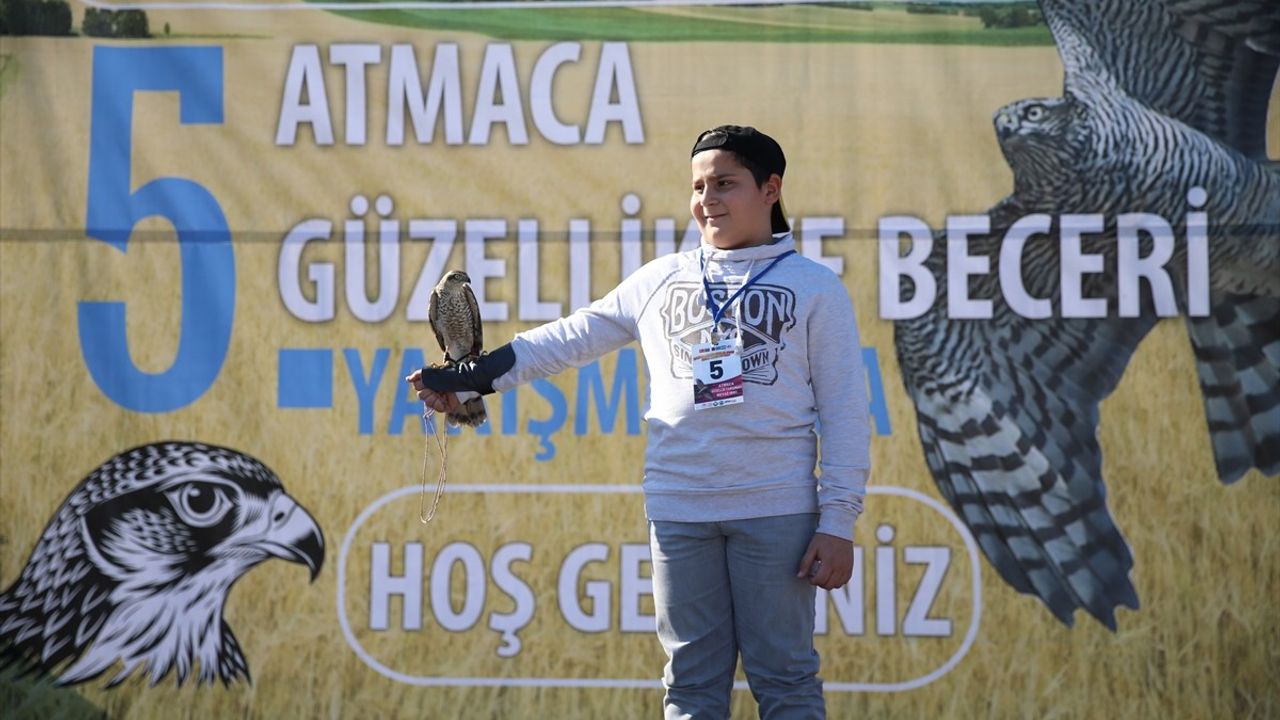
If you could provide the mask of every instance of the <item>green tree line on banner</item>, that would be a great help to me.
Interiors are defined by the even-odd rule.
[[[905,9],[907,13],[939,15],[965,15],[979,18],[985,28],[1018,28],[1044,24],[1043,16],[1033,2],[1017,3],[961,5],[942,3],[908,2]]]
[[[73,34],[71,9],[67,0],[0,0],[0,35],[68,36]],[[105,10],[91,7],[86,8],[79,34],[94,37],[119,38],[146,38],[151,36],[147,16],[143,10]]]

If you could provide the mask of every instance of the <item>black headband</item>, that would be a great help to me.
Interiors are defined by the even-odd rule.
[[[749,126],[724,125],[705,131],[700,134],[691,152],[691,157],[705,150],[718,149],[735,152],[743,158],[757,165],[770,174],[784,175],[786,165],[786,159],[780,146],[773,138]]]

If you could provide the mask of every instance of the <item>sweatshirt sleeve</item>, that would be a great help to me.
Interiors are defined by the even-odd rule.
[[[524,383],[556,374],[570,367],[579,367],[623,346],[637,338],[638,302],[633,302],[637,289],[633,282],[625,281],[603,298],[560,319],[516,335],[511,344],[516,356],[515,364],[508,372],[494,380],[493,387],[496,392],[504,392]]]
[[[870,435],[866,378],[862,357],[861,345],[852,303],[842,283],[833,276],[833,282],[818,300],[808,323],[808,356],[821,436],[820,474],[818,493],[820,516],[817,531],[852,541],[854,522],[862,510],[870,467]]]

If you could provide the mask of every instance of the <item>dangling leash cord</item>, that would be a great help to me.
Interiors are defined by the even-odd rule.
[[[424,524],[431,522],[435,515],[446,484],[447,474],[447,428],[442,432],[433,419],[435,412],[430,406],[426,406],[423,417],[425,421],[429,423],[439,451],[440,459],[436,492],[429,511],[424,513],[426,508],[427,488],[427,479],[431,445],[430,439],[424,437],[424,448],[419,519]]]

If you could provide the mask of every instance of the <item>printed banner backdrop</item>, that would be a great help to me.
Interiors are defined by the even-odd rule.
[[[657,717],[662,697],[641,486],[647,380],[638,346],[487,401],[488,424],[447,434],[448,486],[430,523],[440,451],[403,376],[441,355],[426,320],[429,291],[450,268],[470,274],[491,346],[599,298],[645,261],[698,244],[688,209],[688,149],[699,131],[725,122],[757,125],[779,139],[789,157],[784,196],[802,252],[840,275],[855,302],[872,405],[872,477],[849,586],[820,596],[816,632],[831,717],[1273,717],[1280,713],[1280,546],[1280,173],[1279,18],[1267,1],[1208,11],[1186,2],[742,4],[652,2],[75,4],[58,30],[60,0],[7,0],[0,54],[0,700],[6,717]],[[740,675],[733,716],[754,717],[757,709]]]

